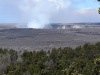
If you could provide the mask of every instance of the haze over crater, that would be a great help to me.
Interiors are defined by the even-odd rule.
[[[65,23],[82,22],[99,22],[100,20],[100,16],[97,11],[98,11],[99,3],[95,0],[86,0],[82,1],[78,0],[13,0],[15,1],[11,0],[0,0],[0,23],[26,23],[28,28],[42,28],[46,25],[50,23]]]

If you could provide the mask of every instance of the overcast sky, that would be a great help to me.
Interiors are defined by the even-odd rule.
[[[31,22],[37,23],[35,22],[40,21],[40,23],[44,24],[44,22],[43,22],[45,19],[45,22],[50,23],[65,23],[82,22],[100,22],[100,15],[98,14],[99,2],[96,0],[0,0],[0,23],[26,23],[30,22],[33,23]]]

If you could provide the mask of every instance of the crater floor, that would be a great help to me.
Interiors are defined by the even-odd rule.
[[[76,47],[84,44],[85,43],[93,43],[100,42],[100,29],[98,28],[91,28],[75,29],[64,29],[66,30],[60,29],[30,29],[25,28],[21,29],[10,29],[0,30],[0,47],[13,49],[18,50],[39,50],[43,49],[47,50],[51,49],[55,47],[57,48],[62,47],[71,47],[75,48]]]

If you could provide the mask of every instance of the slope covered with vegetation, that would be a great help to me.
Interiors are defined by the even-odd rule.
[[[100,42],[99,42],[94,45],[92,44],[85,44],[82,46],[76,47],[78,48],[73,49],[69,47],[61,48],[57,48],[59,49],[53,48],[52,50],[46,51],[43,50],[39,51],[31,51],[17,52],[14,50],[2,49],[1,47],[0,52],[0,75],[100,75]]]

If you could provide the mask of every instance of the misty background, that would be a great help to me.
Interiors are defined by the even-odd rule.
[[[89,22],[99,22],[100,20],[100,15],[98,14],[99,2],[96,0],[0,0],[0,23],[18,23],[23,25],[26,24],[25,26],[29,28],[42,28],[46,25],[47,25],[51,23],[72,23]]]

